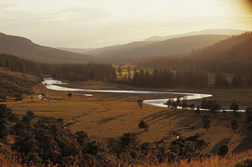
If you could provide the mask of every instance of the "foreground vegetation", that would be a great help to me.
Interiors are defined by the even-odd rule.
[[[120,164],[121,166],[138,165],[144,166],[146,165],[171,164],[176,166],[184,164],[202,164],[201,160],[209,158],[211,154],[207,150],[209,143],[200,138],[199,134],[188,137],[177,136],[170,144],[166,138],[156,142],[150,143],[147,142],[141,143],[136,133],[125,133],[118,139],[111,139],[107,141],[93,140],[88,137],[87,133],[83,131],[78,131],[72,134],[68,127],[69,125],[61,118],[57,119],[53,118],[38,118],[33,112],[29,111],[19,119],[17,115],[12,113],[11,109],[2,103],[0,106],[1,130],[0,128],[1,134],[0,139],[2,143],[0,149],[1,153],[6,157],[8,157],[17,164],[26,165],[32,165],[47,166],[51,165],[70,166],[117,166]],[[251,150],[243,158],[235,161],[230,161],[233,163],[247,163],[251,164]],[[226,145],[222,145],[218,150],[218,156],[224,156],[228,153],[228,148]],[[207,159],[205,162],[207,164],[224,164],[229,158],[225,160],[219,160],[214,159],[209,163]],[[7,158],[1,157],[2,163],[8,163]],[[9,135],[13,137],[13,142],[9,142]],[[19,158],[17,159],[13,158],[13,155]],[[11,151],[7,149],[9,147]],[[246,159],[248,155],[249,159]]]
[[[169,147],[166,142],[162,141],[155,143],[140,143],[136,133],[126,133],[121,136],[119,140],[114,140],[110,142],[104,143],[97,141],[92,141],[84,131],[78,131],[73,134],[69,130],[68,125],[64,122],[62,118],[56,119],[43,118],[35,119],[36,116],[33,112],[29,111],[20,119],[16,115],[12,113],[10,108],[2,104],[0,105],[1,127],[1,133],[0,140],[8,145],[8,134],[15,135],[15,139],[13,144],[10,144],[12,151],[17,153],[17,156],[21,158],[21,163],[39,165],[59,164],[63,166],[77,164],[81,166],[91,166],[95,164],[107,165],[112,164],[112,165],[123,164],[128,166],[130,164],[140,164],[149,160],[151,164],[156,164],[160,162],[170,162],[188,157],[193,158],[199,156],[208,156],[202,152],[207,145],[207,143],[203,140],[199,140],[199,134],[188,138],[181,138],[173,141]],[[4,153],[8,155],[8,151]]]
[[[199,159],[191,160],[189,163],[188,160],[183,160],[169,164],[161,163],[163,164],[156,165],[154,166],[167,167],[182,167],[180,166],[187,167],[203,167],[201,166],[210,167],[247,167],[251,165],[251,161],[252,155],[251,150],[241,153],[229,155],[225,156],[226,157],[213,156],[209,158],[204,158],[200,160]],[[0,164],[1,162],[2,166],[13,167],[26,167],[26,165],[21,165],[16,159],[10,158],[12,159],[7,158],[1,154],[0,155]],[[152,166],[151,164],[147,163],[143,165],[140,165],[144,167],[148,166]],[[78,167],[78,166],[74,164],[73,167]]]
[[[210,157],[212,158],[207,158],[199,160],[191,160],[189,163],[187,160],[183,160],[179,162],[172,163],[171,165],[163,164],[159,165],[162,167],[170,167],[168,166],[177,167],[181,167],[179,166],[188,167],[203,167],[201,166],[210,167],[246,167],[251,166],[252,162],[252,152],[250,149],[249,151],[241,153],[236,154],[228,155],[224,157],[216,156]]]

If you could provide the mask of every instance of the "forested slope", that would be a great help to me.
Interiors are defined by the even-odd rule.
[[[96,60],[93,56],[75,53],[61,50],[49,47],[42,46],[34,43],[30,40],[22,37],[8,35],[1,33],[0,34],[0,53],[4,53],[13,54],[19,57],[37,62],[48,63],[85,63]]]

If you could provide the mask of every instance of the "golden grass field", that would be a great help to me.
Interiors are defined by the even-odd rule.
[[[182,160],[179,162],[175,162],[171,164],[161,164],[157,166],[162,167],[236,167],[239,165],[243,167],[244,166],[249,166],[249,164],[251,164],[252,155],[252,151],[251,150],[241,153],[234,154],[230,154],[222,158],[218,156],[212,156],[212,157],[200,160],[199,159],[191,160],[191,162],[189,162],[186,160]],[[12,159],[8,159],[1,154],[0,155],[0,164],[4,167],[26,167],[26,165],[20,165],[20,163]],[[147,163],[145,165],[141,165],[141,166],[142,167],[151,167],[153,166]],[[72,166],[74,167],[78,167],[77,164],[76,166]],[[54,167],[58,167],[57,165]],[[140,167],[140,165],[138,166],[139,167]]]
[[[199,133],[205,141],[210,142],[209,149],[210,153],[217,153],[220,145],[227,144],[229,148],[229,153],[244,151],[251,148],[251,134],[247,133],[246,114],[242,112],[242,117],[240,121],[240,127],[235,134],[231,129],[231,124],[230,122],[233,117],[233,113],[226,113],[225,119],[220,112],[217,116],[205,111],[198,115],[193,111],[188,111],[180,110],[176,111],[172,109],[156,107],[144,104],[142,109],[139,108],[136,100],[139,97],[132,95],[95,93],[93,97],[87,97],[79,93],[73,93],[72,98],[67,97],[68,92],[61,92],[48,90],[41,85],[34,86],[34,92],[33,99],[29,96],[24,96],[24,101],[15,102],[11,101],[5,102],[8,106],[12,108],[14,113],[22,115],[29,110],[33,111],[38,117],[62,117],[69,125],[69,127],[73,132],[83,130],[87,132],[89,136],[95,139],[105,140],[111,138],[119,138],[123,133],[134,132],[138,134],[142,142],[152,142],[160,140],[164,138],[169,141],[175,140],[177,135],[187,137]],[[212,119],[211,128],[207,132],[202,126],[202,116],[206,114],[210,114]],[[107,88],[111,89],[116,88],[114,84],[105,84],[99,87],[93,82],[88,82],[82,86],[78,87],[93,88]],[[149,126],[149,130],[148,132],[138,129],[138,123],[143,119]],[[44,92],[48,98],[45,100],[38,100],[38,94]],[[249,94],[247,99],[251,99]]]
[[[238,165],[243,166],[247,166],[251,165],[252,152],[250,149],[249,151],[241,153],[231,155],[231,154],[222,158],[218,156],[214,156],[210,158],[208,158],[201,160],[197,159],[190,162],[186,161],[188,160],[183,160],[179,162],[175,162],[169,165],[165,164],[158,165],[161,167],[237,167]],[[251,161],[248,161],[249,160]]]

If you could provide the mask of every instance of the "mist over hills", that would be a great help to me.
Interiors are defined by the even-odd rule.
[[[49,63],[86,63],[90,61],[94,61],[95,59],[93,56],[76,53],[61,50],[49,47],[42,46],[34,43],[30,40],[26,38],[17,36],[5,35],[7,34],[0,33],[0,52],[5,53],[12,54],[25,59],[31,60],[36,62]]]
[[[132,43],[127,45],[121,46],[115,49],[107,50],[95,56],[102,58],[114,58],[118,61],[123,63],[124,62],[129,62],[131,63],[145,58],[161,56],[178,54],[187,53],[192,51],[198,49],[208,46],[225,39],[230,37],[231,36],[221,35],[201,35],[197,36],[193,36],[177,38],[167,40],[158,42],[149,42],[143,41],[145,42]]]
[[[194,36],[188,36],[179,38],[175,38],[163,41],[138,41],[123,45],[119,45],[107,47],[96,49],[86,50],[82,50],[82,53],[93,55],[100,59],[100,60],[104,62],[121,63],[133,63],[140,60],[144,58],[156,57],[161,56],[178,54],[187,53],[191,52],[191,51],[206,47],[225,39],[229,38],[229,35],[196,35]],[[74,50],[69,49],[73,52]]]
[[[150,58],[143,62],[138,61],[140,65],[146,67],[166,68],[179,69],[194,69],[198,70],[201,69],[205,71],[221,72],[226,73],[241,73],[246,74],[244,73],[250,74],[252,71],[252,46],[251,48],[252,40],[252,33],[248,32],[237,36],[234,36],[228,39],[219,42],[213,45],[185,54],[170,56],[171,55],[158,57]]]
[[[191,52],[191,51],[206,47],[218,42],[221,40],[226,39],[234,35],[240,34],[246,31],[243,30],[222,29],[205,29],[207,30],[196,31],[188,33],[172,35],[163,37],[159,36],[154,36],[147,39],[143,41],[138,41],[125,44],[111,46],[100,48],[85,49],[75,48],[58,48],[60,49],[78,53],[94,55],[94,56],[99,57],[102,62],[125,63],[133,63],[142,59],[143,58],[156,57],[168,55],[187,53]]]
[[[58,48],[60,49],[74,52],[79,53],[91,54],[92,55],[102,57],[103,53],[110,52],[110,51],[119,49],[119,50],[123,49],[127,50],[136,49],[134,48],[145,46],[156,42],[154,41],[137,41],[126,44],[122,44],[110,46],[99,48],[84,49],[76,48]],[[106,57],[108,56],[103,56]]]
[[[243,34],[238,36],[234,36],[226,40],[220,42],[209,47],[207,47],[198,51],[191,53],[187,58],[199,60],[204,61],[208,61],[229,62],[237,62],[248,63],[252,63],[252,33],[245,33]]]
[[[239,44],[239,40],[241,43],[243,39],[241,36],[238,40],[237,36],[230,38],[230,35],[218,35],[214,34],[210,35],[196,35],[186,36],[160,41],[138,41],[127,44],[121,45],[110,46],[102,48],[92,49],[62,48],[58,49],[42,46],[34,43],[30,40],[22,37],[7,35],[0,32],[0,52],[5,53],[12,54],[25,59],[45,63],[84,63],[96,61],[96,62],[109,63],[118,63],[122,64],[133,63],[157,57],[157,61],[161,56],[168,57],[174,57],[174,55],[179,55],[184,54],[191,59],[195,59],[200,60],[200,59],[209,60],[214,59],[214,54],[217,57],[223,54],[233,53],[231,54],[237,53],[236,57],[234,61],[244,61],[248,60],[250,52],[248,45],[250,41],[245,44]],[[205,30],[191,33],[191,34],[208,33],[218,33],[220,34],[225,33],[227,34],[238,33],[242,32],[239,30],[224,30],[221,29],[217,30]],[[223,46],[217,46],[213,44],[224,42]],[[238,58],[241,53],[243,58]],[[231,42],[225,42],[230,39]],[[228,49],[232,51],[224,51]]]
[[[225,29],[207,29],[205,30],[197,31],[181,34],[166,36],[153,36],[149,38],[145,39],[145,41],[161,41],[169,39],[183,37],[187,36],[200,35],[237,35],[245,32],[247,31],[241,30]]]

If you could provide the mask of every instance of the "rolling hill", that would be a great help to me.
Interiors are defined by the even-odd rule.
[[[191,36],[171,39],[163,41],[156,42],[150,41],[142,41],[130,43],[125,45],[115,46],[98,49],[94,49],[87,52],[86,53],[93,55],[99,58],[104,61],[108,61],[114,63],[133,63],[140,60],[151,57],[179,54],[192,52],[191,51],[206,47],[225,39],[229,38],[229,35],[198,35],[196,36]]]
[[[31,40],[21,37],[8,35],[1,33],[0,34],[0,52],[5,53],[12,54],[22,58],[38,62],[47,63],[86,63],[90,61],[94,61],[95,59],[93,56],[76,53],[61,50],[49,47],[41,46],[32,42]]]
[[[60,49],[77,53],[81,53],[88,54],[96,56],[103,57],[102,55],[105,53],[110,52],[114,50],[127,50],[136,49],[136,48],[144,46],[155,43],[154,41],[136,41],[127,44],[123,44],[110,46],[99,48],[86,49],[72,48],[58,48]],[[103,56],[106,57],[108,56]]]
[[[93,48],[87,49],[75,48],[71,48],[61,47],[57,49],[59,49],[68,51],[76,53],[86,54],[90,54],[97,55],[105,51],[118,48],[119,47],[123,45],[115,45],[113,46],[109,46],[101,48]]]
[[[243,34],[229,38],[213,45],[187,54],[177,55],[172,56],[170,55],[151,58],[141,62],[139,60],[139,65],[145,67],[167,68],[168,67],[172,69],[189,69],[197,70],[201,69],[205,71],[219,72],[226,73],[232,73],[251,74],[252,70],[252,33],[247,32]]]
[[[192,59],[204,61],[208,61],[229,62],[235,62],[248,63],[252,63],[252,34],[251,32],[249,33],[245,33],[238,36],[233,36],[233,37],[223,41],[211,46],[192,53],[190,55],[186,56],[187,58]]]
[[[13,96],[23,94],[32,94],[33,92],[32,88],[35,84],[39,82],[38,78],[37,78],[34,76],[22,73],[12,71],[7,68],[0,67],[0,102],[1,100],[2,95],[7,96]]]

